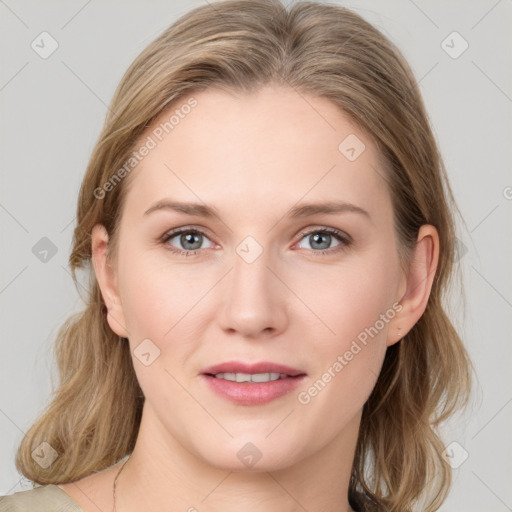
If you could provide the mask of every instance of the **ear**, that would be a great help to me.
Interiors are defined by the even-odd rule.
[[[108,310],[107,319],[109,326],[115,333],[121,337],[128,337],[128,332],[126,328],[126,324],[117,285],[117,277],[115,271],[108,258],[108,245],[109,237],[104,225],[98,224],[93,227],[92,234],[92,259],[95,273],[101,292],[101,294]]]
[[[402,308],[389,325],[387,345],[393,345],[408,333],[423,314],[427,306],[433,282],[436,274],[439,257],[439,237],[436,228],[431,225],[424,225],[420,228],[408,271],[408,275],[404,276],[401,298],[399,302]]]

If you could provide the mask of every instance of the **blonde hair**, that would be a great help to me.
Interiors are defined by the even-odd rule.
[[[55,348],[61,382],[48,406],[20,443],[15,465],[24,476],[39,484],[71,482],[108,467],[133,451],[145,399],[134,372],[129,345],[112,332],[106,321],[106,308],[91,266],[91,232],[94,224],[103,223],[111,237],[110,250],[115,252],[119,223],[130,175],[99,197],[97,191],[124,165],[148,126],[166,109],[193,92],[215,87],[231,91],[255,91],[270,82],[292,88],[301,93],[330,99],[375,141],[385,164],[402,261],[405,266],[421,225],[430,223],[438,229],[441,249],[439,263],[426,311],[406,337],[388,349],[375,388],[364,406],[350,485],[350,496],[354,503],[363,494],[363,510],[409,511],[422,498],[426,512],[437,510],[446,498],[451,484],[451,468],[442,458],[443,445],[437,427],[469,401],[472,364],[460,338],[444,310],[442,301],[455,270],[455,227],[453,215],[456,206],[415,78],[400,52],[383,34],[351,10],[330,3],[299,2],[286,7],[277,0],[227,0],[192,9],[167,29],[138,56],[126,72],[113,97],[101,134],[93,151],[80,189],[70,266],[77,284],[76,269],[89,270],[90,284],[85,310],[69,319],[58,333]],[[48,468],[42,469],[31,457],[32,450],[45,440],[60,454]]]

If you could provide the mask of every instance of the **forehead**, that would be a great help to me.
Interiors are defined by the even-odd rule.
[[[264,215],[269,208],[289,208],[301,200],[347,200],[367,210],[390,210],[390,200],[378,151],[370,137],[358,127],[331,101],[296,92],[293,88],[267,86],[254,93],[229,93],[216,89],[208,89],[182,98],[161,114],[141,138],[141,142],[150,141],[152,147],[132,172],[126,206],[140,211],[149,207],[150,203],[167,196],[184,201],[204,202],[226,211],[231,208],[234,215]]]

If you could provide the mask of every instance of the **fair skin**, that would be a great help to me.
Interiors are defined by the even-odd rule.
[[[118,250],[110,266],[106,256],[108,235],[100,224],[92,232],[94,269],[108,310],[108,322],[113,331],[129,340],[135,370],[146,399],[135,449],[117,482],[117,512],[154,511],[290,512],[299,510],[349,512],[348,488],[363,406],[375,385],[386,351],[414,326],[425,310],[438,262],[439,240],[434,226],[422,226],[408,273],[400,269],[390,194],[382,177],[383,170],[374,143],[327,99],[300,95],[292,89],[268,86],[253,94],[233,94],[211,89],[193,95],[199,103],[144,159],[133,172],[121,220]],[[301,369],[307,375],[301,388],[262,405],[236,405],[213,393],[199,375],[205,367],[233,359],[250,362],[273,361]],[[106,512],[112,510],[112,486],[118,465],[61,487],[85,510]],[[371,326],[397,302],[402,307],[308,404],[299,403],[297,393],[308,390],[367,327]],[[293,218],[287,215],[291,208],[303,203],[321,203],[344,200],[365,210],[368,215],[352,211]],[[163,198],[214,206],[222,220],[161,209],[144,216],[144,212]],[[352,162],[337,147],[349,134],[355,134],[367,148]],[[147,367],[132,352],[146,338],[160,350],[159,356]],[[237,253],[237,246],[250,235],[264,251],[250,264]],[[246,467],[236,455],[250,441],[262,455],[254,467]],[[353,238],[347,247],[333,235],[324,232],[325,245],[318,248],[313,237],[327,227],[337,229]],[[197,239],[175,236],[163,243],[164,234],[180,226],[202,231]],[[195,253],[187,255],[172,252],[168,247]]]

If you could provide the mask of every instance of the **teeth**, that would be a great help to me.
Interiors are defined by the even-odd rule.
[[[256,383],[274,381],[288,376],[286,374],[272,373],[246,374],[248,373],[219,373],[214,377],[236,382],[254,382]]]

